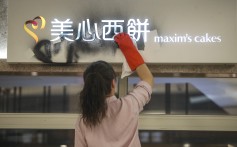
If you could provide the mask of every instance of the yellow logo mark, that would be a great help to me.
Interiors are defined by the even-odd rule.
[[[44,29],[46,24],[46,22],[44,18],[45,17],[39,16],[35,17],[33,20],[29,20],[24,23],[24,30],[34,39],[37,44],[38,40],[38,36],[27,27],[28,24],[32,24],[31,25],[34,30],[38,29],[38,22],[36,21],[37,19],[41,20],[41,25],[40,29]]]

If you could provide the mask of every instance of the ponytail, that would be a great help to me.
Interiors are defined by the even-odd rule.
[[[115,73],[112,67],[107,63],[103,61],[98,61],[93,63],[86,69],[86,70],[83,75],[84,81],[84,86],[80,94],[80,107],[82,112],[82,116],[83,120],[87,126],[91,127],[95,126],[100,123],[105,116],[106,114],[107,108],[106,97],[111,91],[111,87],[112,81],[115,77]]]

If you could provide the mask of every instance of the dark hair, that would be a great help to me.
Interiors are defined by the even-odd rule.
[[[108,63],[104,61],[96,61],[98,62],[94,62],[88,66],[83,75],[84,82],[84,86],[80,94],[80,106],[82,114],[83,121],[84,121],[86,125],[91,127],[95,126],[100,123],[105,116],[106,115],[107,107],[106,98],[111,92],[111,87],[113,79],[115,79],[116,75],[111,65]]]

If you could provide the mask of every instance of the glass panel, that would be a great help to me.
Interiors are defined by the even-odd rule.
[[[83,81],[82,77],[76,76],[65,76],[61,77],[53,76],[0,76],[0,113],[11,113],[15,112],[30,113],[43,113],[41,112],[48,113],[78,113],[79,111],[78,106],[79,100],[78,96],[83,87]],[[118,91],[116,88],[116,96]]]
[[[237,132],[218,132],[186,131],[150,131],[140,130],[139,133],[140,140],[143,147],[236,147],[237,143]],[[0,130],[0,146],[7,147],[73,147],[74,143],[74,130]]]
[[[73,147],[74,145],[74,130],[0,130],[0,146],[5,147]]]
[[[235,147],[237,146],[237,142],[236,138],[237,136],[237,132],[213,132],[207,131],[209,132],[197,131],[148,131],[142,130],[144,131],[140,131],[139,135],[142,145],[142,147]]]
[[[155,89],[152,94],[151,99],[149,103],[145,105],[143,113],[144,112],[148,113],[152,113],[155,112],[153,113],[165,114],[165,85],[158,84],[154,84],[154,88],[152,89]],[[138,78],[130,77],[128,79],[128,92],[130,92],[139,81],[139,79]]]
[[[156,77],[155,80],[152,97],[151,101],[144,108],[144,113],[172,114],[185,115],[183,114],[198,115],[237,115],[237,95],[236,91],[237,85],[237,78],[160,78]],[[131,91],[134,86],[139,80],[138,78],[134,77],[130,77],[128,80],[128,91]]]

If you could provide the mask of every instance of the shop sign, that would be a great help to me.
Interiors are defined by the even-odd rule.
[[[114,1],[108,0],[102,0],[99,2],[92,0],[71,0],[67,1],[61,0],[43,0],[39,1],[23,0],[19,1],[15,0],[9,0],[8,27],[8,54],[7,61],[10,63],[18,62],[29,63],[82,63],[103,60],[114,63],[121,63],[124,59],[113,38],[117,34],[121,32],[127,32],[136,43],[138,49],[148,63],[237,63],[236,34],[236,0],[208,0],[204,1],[196,0],[150,0],[146,1],[140,0],[133,1],[127,0]]]

